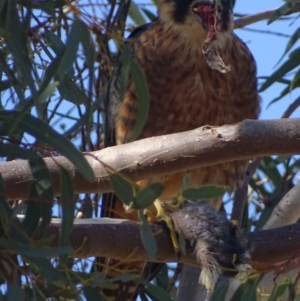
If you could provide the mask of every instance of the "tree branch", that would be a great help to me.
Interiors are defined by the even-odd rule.
[[[284,155],[300,154],[300,119],[287,119],[283,120],[270,120],[262,121],[246,120],[237,124],[218,127],[205,126],[191,131],[156,137],[149,138],[118,146],[108,148],[98,151],[84,154],[94,171],[96,177],[94,181],[88,182],[83,177],[65,157],[53,157],[44,159],[52,177],[54,191],[56,196],[60,194],[60,166],[64,167],[71,175],[76,193],[102,193],[111,191],[107,167],[109,166],[111,171],[117,171],[134,181],[145,179],[152,177],[159,176],[240,159],[247,159],[253,157],[260,157],[268,155]],[[16,160],[0,164],[0,170],[5,186],[5,192],[7,199],[23,199],[28,197],[33,178],[27,161]]]
[[[263,227],[263,229],[269,229],[287,225],[295,223],[299,220],[300,216],[300,204],[299,200],[300,190],[300,183],[298,182],[293,188],[288,191],[286,195],[282,198],[272,211],[271,215]]]
[[[73,229],[70,235],[70,240],[73,251],[72,256],[79,258],[85,258],[95,256],[108,257],[121,260],[132,261],[145,261],[154,260],[148,257],[141,240],[139,223],[131,221],[119,219],[101,218],[93,218],[91,219],[75,219]],[[300,240],[300,224],[292,225],[274,229],[245,233],[245,237],[249,240],[251,247],[252,259],[248,262],[257,270],[269,269],[272,264],[288,260],[292,257],[299,258]],[[155,235],[158,247],[158,251],[154,261],[160,262],[174,262],[178,261],[177,256],[174,252],[170,237],[167,231],[161,225],[155,224],[150,224],[152,230]],[[53,235],[56,239],[51,242],[53,247],[58,246],[59,240],[59,233],[61,225],[61,219],[54,218],[46,229],[47,236]],[[184,264],[198,266],[191,248],[187,248],[187,255],[181,257],[180,261]]]
[[[272,15],[279,7],[276,8],[250,15],[245,16],[238,19],[234,21],[234,27],[235,29],[244,27],[251,24],[264,20],[270,19],[270,18]],[[290,11],[289,11],[284,15],[289,15],[300,11],[300,4],[298,3],[299,4],[295,4]]]

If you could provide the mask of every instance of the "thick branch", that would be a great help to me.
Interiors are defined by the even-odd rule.
[[[60,171],[59,166],[63,166],[69,172],[73,179],[75,193],[97,193],[110,192],[111,188],[106,165],[135,181],[148,178],[197,168],[240,159],[247,159],[253,157],[260,157],[268,155],[285,154],[285,155],[300,154],[300,119],[286,119],[284,120],[272,120],[262,121],[246,120],[239,124],[216,127],[205,126],[191,131],[145,139],[119,146],[104,149],[96,152],[86,153],[86,158],[92,167],[96,176],[95,180],[91,182],[86,181],[65,157],[44,158],[52,177],[55,195],[60,195]],[[30,186],[33,180],[27,161],[18,160],[0,164],[0,170],[6,189],[6,198],[11,199],[20,199],[28,197]]]
[[[94,256],[101,256],[130,261],[141,261],[150,260],[147,255],[141,241],[139,223],[125,220],[119,220],[107,218],[94,219],[74,219],[75,224],[73,230],[70,234],[71,245],[74,250],[73,256],[83,258]],[[293,257],[300,258],[300,223],[275,229],[257,231],[244,234],[250,241],[252,257],[250,263],[255,269],[260,270],[267,268],[271,264],[288,260]],[[167,233],[161,225],[151,224],[152,229],[156,236],[158,248],[157,256],[155,261],[162,262],[177,262],[177,256],[174,252],[168,231]],[[53,242],[53,246],[57,245],[61,223],[61,219],[53,219],[47,230],[47,235],[54,235],[57,239]],[[194,265],[198,265],[195,260],[192,250],[188,249],[187,255],[181,257],[181,262],[185,264]]]

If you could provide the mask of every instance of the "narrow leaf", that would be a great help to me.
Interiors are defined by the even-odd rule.
[[[285,283],[277,286],[274,286],[271,294],[268,299],[268,301],[278,301],[276,300],[280,297],[282,297],[289,287],[290,284],[289,283]]]
[[[127,89],[130,67],[130,63],[131,45],[127,43],[123,43],[122,50],[120,59],[121,61],[119,69],[117,65],[115,72],[118,73],[118,72],[121,74],[114,74],[112,75],[118,78],[120,77],[119,89],[118,94],[119,92],[119,101],[123,99],[125,92]],[[118,79],[115,79],[117,82],[118,85]]]
[[[131,60],[130,65],[130,73],[132,77],[134,82],[138,100],[138,106],[136,122],[134,128],[132,136],[132,140],[136,140],[142,131],[147,120],[149,108],[149,104],[150,100],[148,87],[147,84],[144,73],[143,72],[137,63],[133,60]]]
[[[75,208],[74,192],[72,179],[68,172],[64,169],[60,168],[61,193],[60,203],[62,208],[62,220],[60,232],[60,246],[69,246],[70,244],[69,238],[73,225],[74,220]],[[62,256],[61,261],[67,262],[67,256]]]
[[[141,221],[142,222],[140,228],[141,239],[144,247],[146,251],[149,258],[154,260],[156,256],[157,250],[157,246],[156,241],[153,234],[150,226],[146,218],[141,210],[138,210],[138,214],[139,218]]]
[[[26,256],[33,258],[54,257],[65,254],[71,251],[71,247],[67,247],[45,248],[38,248],[32,247],[28,245],[21,244],[17,242],[8,239],[2,238],[0,238],[0,246],[6,250],[10,250],[19,255]]]
[[[50,173],[44,160],[41,157],[33,160],[29,160],[29,164],[34,180],[31,187],[30,196],[31,206],[27,209],[31,210],[26,213],[25,219],[23,223],[29,233],[33,233],[38,224],[39,224],[38,231],[40,236],[43,236],[46,228],[48,224],[50,224],[52,216],[52,210],[54,195],[53,187],[51,178]],[[40,202],[33,202],[38,199]],[[38,211],[38,215],[33,217]],[[39,219],[42,221],[39,223]]]
[[[164,185],[161,183],[153,183],[141,190],[137,193],[136,198],[134,202],[133,208],[136,209],[141,209],[146,208],[149,206],[160,196],[164,189]]]
[[[174,300],[167,292],[167,291],[158,286],[154,285],[150,283],[146,286],[146,292],[152,297],[154,297],[161,301],[174,301]]]
[[[79,35],[77,33],[80,29],[80,22],[79,20],[75,20],[70,30],[67,41],[66,46],[66,50],[64,55],[57,70],[57,74],[58,76],[62,76],[65,72],[72,70],[73,70],[72,66],[75,61],[77,57],[77,52],[80,41]]]
[[[14,56],[17,63],[17,67],[21,72],[27,85],[28,85],[31,91],[32,95],[36,95],[36,89],[34,81],[31,73],[32,71],[32,66],[29,57],[28,49],[27,44],[27,38],[23,27],[20,21],[15,0],[11,0],[7,2],[7,8],[6,13],[2,12],[2,16],[5,15],[5,26],[6,34],[5,41],[10,51]]]
[[[297,67],[300,63],[299,56],[300,58],[300,48],[297,48],[289,57],[289,59],[282,65],[270,76],[267,79],[262,85],[259,90],[259,92],[261,92],[265,90],[292,70]]]
[[[128,14],[137,25],[142,25],[146,23],[146,21],[144,17],[141,12],[133,1],[130,2],[129,10]]]
[[[13,212],[11,208],[6,200],[5,193],[5,185],[2,176],[1,172],[0,174],[0,214],[3,220],[5,216],[5,218],[8,219],[11,217]]]
[[[93,170],[92,169],[84,157],[69,140],[62,135],[55,131],[52,127],[40,120],[33,116],[29,114],[19,113],[21,112],[6,110],[8,111],[0,111],[0,121],[4,121],[3,127],[7,129],[12,129],[18,127],[26,132],[31,135],[35,137],[40,141],[45,143],[52,147],[63,155],[66,156],[83,175],[86,179],[91,180],[94,178]]]
[[[0,157],[5,157],[9,156],[14,158],[17,159],[17,158],[22,159],[32,159],[39,158],[39,156],[35,151],[28,149],[25,148],[18,145],[16,145],[5,143],[1,143],[0,141]],[[8,135],[8,133],[5,133],[1,132],[1,135]]]
[[[204,187],[196,188],[198,189],[192,188],[188,189],[183,191],[182,194],[183,197],[187,199],[191,199],[195,200],[202,199],[210,199],[214,198],[221,197],[228,191],[228,187],[218,186],[202,186]]]
[[[16,301],[16,300],[20,301],[24,300],[22,290],[20,285],[19,284],[17,279],[13,279],[15,280],[11,283],[12,282],[7,282],[7,296],[6,300],[9,301]]]
[[[109,176],[112,187],[114,192],[117,196],[124,204],[129,205],[134,200],[134,196],[133,192],[134,190],[134,186],[128,181],[122,177],[116,174],[110,174]]]

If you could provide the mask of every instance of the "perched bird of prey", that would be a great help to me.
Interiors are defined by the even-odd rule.
[[[245,119],[257,119],[260,109],[257,89],[256,64],[248,48],[233,32],[233,16],[230,0],[158,0],[158,16],[156,21],[136,29],[126,41],[131,45],[132,56],[144,73],[150,94],[150,103],[148,115],[145,125],[138,139],[191,130],[204,125],[217,126],[239,122]],[[154,182],[161,182],[166,186],[162,194],[151,209],[153,220],[165,220],[171,231],[171,236],[176,249],[176,239],[170,219],[165,213],[160,203],[169,201],[179,194],[184,176],[189,175],[189,186],[194,188],[209,184],[234,187],[242,183],[247,161],[236,161],[148,179],[138,183],[142,188]],[[129,79],[126,91],[121,100],[118,91],[119,77],[116,71],[109,88],[107,106],[108,118],[106,139],[107,145],[131,143],[139,105],[133,80]],[[157,270],[157,265],[122,263],[107,258],[105,274],[110,277],[116,276],[124,269],[151,279]],[[136,219],[135,212],[124,212],[121,202],[110,196],[104,196],[102,216],[118,217]],[[102,290],[112,300],[132,300],[139,291],[129,283],[124,284],[120,282],[110,289]],[[121,70],[118,66],[114,70]]]

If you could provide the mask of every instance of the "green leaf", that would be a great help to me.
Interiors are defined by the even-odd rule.
[[[290,91],[292,90],[299,85],[300,77],[300,67],[295,74],[291,83],[290,87]]]
[[[36,8],[43,10],[47,13],[50,14],[54,12],[52,11],[56,8],[61,8],[66,5],[66,1],[64,0],[45,0],[41,1],[23,0],[17,0],[17,3],[23,5],[21,6]]]
[[[290,284],[289,283],[285,283],[277,286],[274,286],[271,294],[268,299],[268,301],[277,301],[278,298],[284,295],[284,294],[289,287]]]
[[[120,58],[121,62],[121,69],[119,70],[115,70],[120,72],[120,79],[119,94],[120,100],[122,100],[127,89],[129,75],[130,67],[131,46],[131,45],[127,43],[124,43],[122,46],[122,50]],[[119,76],[117,75],[116,75],[117,77]]]
[[[26,213],[24,218],[22,221],[22,227],[26,232],[29,237],[32,237],[36,230],[37,230],[40,220],[41,214],[40,205],[38,202],[31,200],[27,200],[26,205]]]
[[[135,187],[128,181],[122,177],[116,174],[110,174],[109,177],[111,185],[112,185],[113,191],[121,201],[125,204],[129,206],[134,200],[134,191]]]
[[[296,296],[294,301],[300,301],[300,294],[299,294],[297,295]]]
[[[157,18],[158,17],[149,10],[144,8],[142,10],[151,22],[155,21]]]
[[[55,257],[66,254],[71,251],[71,248],[66,246],[62,247],[50,248],[38,248],[32,247],[28,245],[21,244],[17,242],[9,240],[4,238],[0,238],[0,247],[15,252],[16,254],[32,258],[40,258],[51,257]]]
[[[124,273],[126,274],[122,274],[117,276],[110,279],[113,282],[117,282],[119,281],[126,282],[130,281],[135,280],[136,277],[137,276],[129,273]]]
[[[153,298],[154,297],[161,301],[174,301],[174,300],[167,292],[167,291],[158,286],[154,285],[150,283],[146,286],[146,291],[149,296]]]
[[[237,289],[231,299],[231,301],[241,301],[239,300],[248,301],[255,301],[257,297],[257,286],[263,276],[263,274],[257,274],[253,276],[249,275],[248,279],[243,282]]]
[[[149,301],[149,300],[144,291],[145,290],[142,290],[139,295],[139,296],[141,300],[142,301]]]
[[[19,284],[17,279],[13,279],[15,280],[11,283],[12,282],[7,282],[7,301],[16,301],[16,300],[20,301],[24,300],[22,290],[20,285]]]
[[[29,166],[31,170],[33,178],[34,178],[33,186],[31,192],[31,197],[38,198],[39,198],[40,201],[44,202],[52,202],[54,195],[53,186],[50,173],[46,164],[42,157],[38,157],[40,158],[30,159],[29,162]]]
[[[16,159],[18,158],[21,159],[34,159],[39,158],[39,156],[35,151],[28,149],[25,148],[18,145],[8,144],[10,143],[4,143],[0,142],[0,157],[5,157],[9,156]],[[5,133],[1,133],[2,135]]]
[[[138,192],[134,201],[132,208],[137,209],[141,209],[149,207],[156,199],[160,196],[164,189],[164,185],[161,183],[153,183]]]
[[[143,210],[138,210],[138,214],[139,218],[141,221],[142,222],[140,226],[140,233],[142,242],[145,249],[149,258],[154,260],[156,256],[157,250],[157,246],[156,241],[153,234],[150,226],[147,220],[142,211]]]
[[[181,191],[182,191],[186,190],[191,180],[191,176],[188,172],[188,174],[186,174],[183,178],[181,185]]]
[[[33,270],[34,274],[37,273],[47,281],[57,283],[61,283],[61,284],[69,282],[65,275],[56,268],[55,269],[49,259],[41,257],[30,256],[26,256],[26,260],[30,263],[28,266],[31,270]],[[59,252],[54,256],[58,256],[61,255],[70,251],[68,247],[63,247],[64,252]],[[38,255],[38,249],[37,248],[35,256],[36,255]]]
[[[49,83],[45,88],[45,89],[39,91],[38,94],[39,94],[36,101],[38,103],[42,103],[46,101],[55,91],[56,88],[59,84],[59,82],[51,82],[53,83]]]
[[[75,21],[70,31],[66,45],[61,40],[61,39],[50,31],[46,31],[46,37],[57,57],[52,61],[53,65],[50,70],[47,79],[49,79],[51,73],[55,72],[55,80],[59,81],[60,85],[58,86],[58,90],[62,98],[63,98],[75,104],[83,104],[88,105],[89,101],[84,91],[77,86],[71,79],[74,74],[73,64],[77,57],[77,52],[80,41],[87,57],[87,62],[89,69],[89,77],[91,82],[93,78],[93,66],[95,54],[90,41],[90,35],[84,23],[80,20],[75,20]]]
[[[83,291],[84,297],[85,297],[87,301],[104,301],[103,297],[102,296],[99,292],[99,288],[97,287],[94,288],[89,286],[85,286],[83,287]]]
[[[137,25],[142,25],[146,23],[146,21],[142,14],[141,13],[139,9],[132,0],[130,3],[129,10],[128,14]]]
[[[168,274],[169,270],[167,265],[168,264],[164,263],[159,272],[155,277],[157,285],[162,288],[162,289],[167,290],[169,282],[169,279]]]
[[[82,45],[86,59],[86,63],[89,69],[89,74],[91,80],[93,77],[94,64],[95,56],[95,51],[93,41],[91,35],[90,30],[86,24],[82,21],[78,19],[78,28],[80,31],[80,41]]]
[[[259,166],[259,169],[263,171],[273,183],[275,187],[280,187],[281,184],[283,179],[283,176],[282,176],[278,166],[277,165],[276,159],[270,156],[263,158]]]
[[[228,191],[228,187],[218,186],[212,186],[206,185],[208,186],[203,186],[199,188],[195,189],[196,188],[191,188],[183,191],[182,194],[183,197],[187,199],[191,199],[195,200],[202,199],[211,199],[221,197]]]
[[[181,231],[180,231],[178,235],[178,239],[180,251],[183,255],[186,255],[186,242],[185,237]]]
[[[45,36],[49,45],[56,55],[62,55],[61,59],[62,58],[64,53],[65,53],[66,49],[65,45],[60,38],[51,31],[47,30],[45,32]],[[51,53],[49,53],[51,57],[48,58],[52,59],[52,57]]]
[[[288,53],[299,39],[300,37],[300,28],[297,28],[296,30],[290,38],[288,42],[285,50],[282,56],[277,64],[282,60],[284,56]]]
[[[277,97],[270,101],[266,108],[267,109],[273,104],[285,96],[290,93],[290,89],[289,86],[287,87],[281,91],[281,92]],[[299,83],[298,84],[299,86]]]
[[[0,15],[4,9],[6,4],[8,0],[4,0],[0,2]]]
[[[149,104],[150,100],[148,87],[147,84],[144,73],[143,72],[137,63],[133,60],[131,60],[130,65],[130,73],[133,79],[135,86],[137,96],[138,100],[138,105],[136,122],[134,128],[132,136],[132,140],[136,140],[142,131],[147,120],[149,108]]]
[[[87,105],[88,103],[88,99],[84,91],[79,88],[68,76],[67,74],[64,74],[60,76],[54,78],[60,81],[59,82],[58,90],[62,98],[76,105],[83,104]]]
[[[295,68],[300,64],[300,58],[299,60],[300,54],[300,48],[298,48],[290,54],[289,59],[270,76],[267,79],[262,85],[259,90],[259,92],[261,92],[265,90],[269,87],[274,83],[279,80],[289,72]]]
[[[74,192],[72,179],[69,173],[65,169],[61,168],[60,169],[61,192],[60,202],[62,209],[62,220],[60,232],[60,246],[69,246],[70,244],[69,238],[73,225],[74,220],[75,208]],[[61,257],[61,261],[67,262],[67,257]]]
[[[63,155],[71,161],[78,170],[87,180],[91,180],[95,177],[92,169],[84,157],[69,140],[57,132],[50,126],[42,121],[31,115],[26,113],[19,113],[21,112],[6,110],[8,111],[0,111],[0,121],[3,121],[2,127],[6,129],[12,129],[18,127],[26,132],[31,135],[35,137],[40,141],[45,143],[52,147]]]
[[[80,20],[76,19],[73,24],[70,30],[67,40],[66,46],[66,50],[58,68],[56,72],[58,76],[62,76],[65,72],[67,72],[74,69],[72,67],[77,57],[77,52],[80,41],[80,36],[77,31],[80,31]]]
[[[224,295],[225,297],[228,290],[229,284],[227,281],[227,283],[223,283],[225,284],[215,289],[214,290],[210,299],[210,301],[219,301],[224,299]],[[252,300],[254,301],[257,299]]]
[[[80,20],[79,26],[80,30],[80,39],[86,59],[85,62],[88,68],[89,74],[89,80],[88,87],[90,94],[91,96],[92,94],[93,87],[94,81],[94,74],[95,52],[95,48],[92,37],[91,36],[89,27],[83,22]],[[90,99],[87,104],[91,106],[92,100],[92,99]]]
[[[13,212],[10,206],[9,206],[5,196],[5,185],[2,176],[1,172],[0,175],[0,215],[3,221],[5,217],[7,220],[11,217]]]
[[[24,219],[23,224],[28,234],[32,234],[37,229],[40,236],[44,235],[46,227],[50,224],[52,216],[52,210],[54,195],[53,187],[51,178],[50,173],[42,157],[35,159],[30,159],[29,164],[34,180],[31,186],[30,195],[30,205]],[[36,214],[36,216],[32,215]]]
[[[32,66],[29,57],[28,49],[27,44],[27,38],[25,34],[25,31],[20,21],[15,0],[11,0],[7,2],[6,8],[6,12],[4,8],[0,17],[0,26],[5,28],[5,42],[9,50],[13,55],[16,61],[18,69],[20,70],[24,78],[24,80],[29,87],[33,96],[36,94],[36,89],[34,81],[31,73],[32,71]]]

